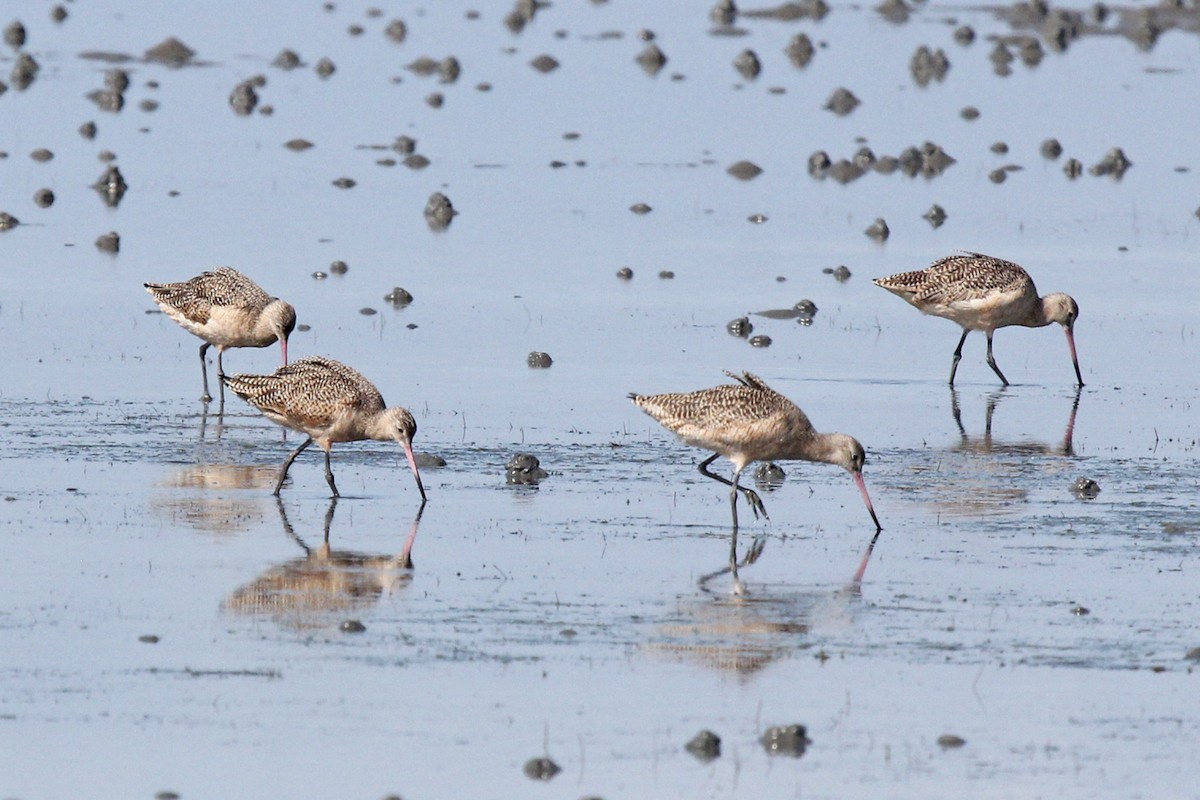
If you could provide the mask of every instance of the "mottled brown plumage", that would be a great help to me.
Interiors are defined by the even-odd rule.
[[[983,331],[987,337],[987,362],[1005,385],[1009,383],[995,362],[992,350],[993,333],[997,328],[1009,326],[1040,327],[1056,322],[1064,327],[1078,383],[1083,385],[1073,337],[1073,325],[1079,314],[1078,305],[1069,295],[1055,292],[1040,298],[1029,274],[1017,264],[977,253],[961,253],[942,258],[926,269],[901,273],[873,280],[875,284],[897,295],[924,313],[953,320],[964,329],[954,354],[949,383],[953,385],[962,347],[969,332],[973,330]]]
[[[755,491],[739,485],[740,474],[752,461],[803,460],[839,465],[851,473],[862,495],[877,530],[881,528],[862,478],[865,453],[859,441],[845,434],[816,432],[805,413],[790,400],[769,387],[761,378],[746,372],[739,376],[726,372],[738,382],[687,393],[628,396],[635,404],[690,445],[713,451],[713,455],[698,465],[702,474],[732,487],[730,495],[733,525],[730,567],[738,591],[741,585],[737,578],[736,548],[738,492],[742,493],[756,515],[766,516],[765,506]],[[708,467],[719,455],[729,458],[734,467],[733,480],[709,472]]]
[[[359,372],[335,360],[317,356],[302,359],[280,368],[270,375],[240,374],[225,378],[225,383],[240,397],[256,407],[270,420],[280,425],[306,434],[309,438],[295,450],[283,464],[274,493],[278,497],[289,468],[296,457],[314,441],[325,451],[325,472],[327,481],[335,497],[339,495],[330,467],[330,450],[334,443],[366,440],[396,440],[403,447],[423,501],[425,494],[411,445],[417,429],[414,418],[408,410],[400,407],[387,408],[378,389]]]
[[[204,388],[203,401],[212,400],[208,387],[205,355],[209,346],[216,345],[218,354],[218,376],[224,378],[222,353],[229,347],[266,347],[278,340],[281,344],[283,363],[287,365],[287,340],[296,323],[295,311],[291,305],[270,295],[246,276],[234,269],[223,266],[196,276],[187,281],[167,284],[145,283],[145,287],[165,313],[188,331],[205,341],[200,350]]]

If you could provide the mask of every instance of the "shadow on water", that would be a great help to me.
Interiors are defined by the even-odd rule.
[[[235,590],[222,605],[222,610],[243,615],[268,618],[282,627],[297,630],[324,628],[342,621],[346,614],[372,606],[381,596],[401,591],[411,582],[413,565],[411,553],[425,505],[419,508],[402,551],[398,554],[367,554],[354,551],[333,549],[330,544],[330,531],[338,501],[333,497],[325,513],[321,545],[312,548],[296,533],[288,518],[283,502],[276,501],[284,533],[300,547],[304,555],[276,565],[251,582]]]

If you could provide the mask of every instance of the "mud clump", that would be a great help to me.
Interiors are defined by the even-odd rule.
[[[128,187],[118,167],[112,164],[91,187],[100,194],[106,205],[114,208],[118,206]]]
[[[397,44],[403,43],[407,36],[407,27],[405,22],[401,19],[395,19],[388,24],[384,30],[385,36],[392,41]]]
[[[652,77],[656,76],[662,69],[668,61],[667,57],[658,46],[651,42],[646,44],[640,53],[636,56],[635,61],[643,70],[648,75]]]
[[[741,76],[747,80],[753,80],[757,78],[761,72],[761,63],[755,53],[751,50],[747,49],[738,55],[733,62],[733,66]]]
[[[98,237],[95,241],[95,247],[102,252],[113,254],[118,254],[120,247],[120,238],[118,232],[112,231]]]
[[[914,81],[919,87],[925,87],[935,81],[939,83],[943,82],[950,67],[950,63],[944,51],[940,48],[932,52],[928,46],[921,45],[915,52],[910,62],[909,68]]]
[[[296,52],[289,49],[283,49],[272,62],[272,66],[289,71],[304,66],[300,57]]]
[[[1092,500],[1096,498],[1100,492],[1100,485],[1093,479],[1085,477],[1080,477],[1075,480],[1072,485],[1072,492],[1079,500]]]
[[[973,121],[977,119],[982,115],[979,109],[973,106],[967,106],[960,110],[960,117],[967,121]]]
[[[886,0],[874,9],[888,21],[894,24],[902,24],[908,21],[911,13],[910,7],[902,0]]]
[[[832,163],[828,154],[824,151],[816,151],[807,159],[807,168],[809,175],[815,178],[822,179],[827,175]]]
[[[763,748],[771,755],[785,755],[798,758],[804,754],[808,745],[812,743],[807,737],[805,726],[798,724],[784,726],[776,726],[767,729],[760,739]]]
[[[506,483],[512,485],[535,485],[549,476],[548,472],[541,467],[539,459],[534,455],[527,453],[518,453],[510,458],[506,465]]]
[[[400,287],[394,287],[383,299],[395,308],[402,308],[412,303],[414,298],[412,294]]]
[[[53,152],[46,148],[37,148],[30,153],[31,159],[40,163],[44,163],[52,160],[54,156]]]
[[[713,761],[721,756],[721,741],[719,736],[710,730],[705,729],[701,731],[684,745],[684,749],[700,761],[706,763]]]
[[[762,168],[750,161],[744,160],[736,162],[725,171],[732,176],[740,180],[747,181],[754,179],[763,172]]]
[[[709,11],[709,16],[713,23],[718,26],[724,27],[732,25],[736,19],[737,11],[736,5],[733,0],[721,0]]]
[[[87,99],[91,100],[100,110],[111,113],[117,113],[122,110],[124,103],[124,97],[122,93],[113,91],[109,89],[99,89],[91,92],[86,95]]]
[[[548,781],[557,775],[562,770],[555,762],[548,757],[541,757],[528,760],[523,767],[524,774],[530,779],[535,780]]]
[[[788,46],[784,51],[790,62],[798,69],[803,69],[810,63],[815,53],[815,49],[809,37],[802,33],[794,36],[790,41]]]
[[[547,74],[555,70],[560,66],[560,62],[553,57],[547,54],[542,54],[533,59],[529,65],[542,74]]]
[[[546,369],[553,365],[553,360],[549,354],[541,351],[534,351],[528,354],[526,361],[528,367],[535,369]]]
[[[40,65],[30,54],[22,52],[17,57],[10,74],[10,84],[18,91],[24,91],[32,84],[40,70]]]
[[[883,218],[876,218],[876,220],[864,230],[864,234],[869,238],[879,243],[885,242],[890,237],[890,230],[886,222]]]
[[[145,51],[144,58],[147,62],[164,64],[168,66],[177,68],[187,65],[197,53],[176,37],[169,37],[158,44]]]
[[[1089,168],[1089,173],[1095,176],[1111,175],[1115,180],[1121,180],[1126,170],[1133,165],[1128,159],[1121,148],[1117,147],[1109,150],[1101,160]]]
[[[758,465],[754,473],[754,478],[756,485],[766,490],[771,491],[781,486],[784,482],[786,478],[786,474],[783,469],[773,462],[766,462]]]
[[[947,750],[961,748],[966,744],[966,740],[959,736],[954,734],[943,734],[937,738],[937,743],[943,750]]]
[[[435,192],[429,198],[423,212],[426,222],[430,229],[436,232],[445,231],[458,213],[453,207],[450,199],[440,192]]]
[[[284,146],[291,150],[298,152],[304,151],[313,147],[314,145],[312,142],[302,138],[295,138],[285,142]]]
[[[838,116],[846,116],[853,112],[862,102],[849,90],[843,87],[835,90],[826,103],[823,108],[832,112]]]
[[[746,338],[753,332],[753,326],[748,317],[744,316],[733,320],[726,324],[726,329],[727,333],[738,338]]]
[[[254,110],[259,100],[255,87],[255,82],[252,78],[238,83],[231,92],[228,103],[238,116],[249,116]]]
[[[14,49],[18,49],[24,45],[26,41],[26,30],[23,25],[19,20],[15,20],[4,28],[3,36],[5,43]]]

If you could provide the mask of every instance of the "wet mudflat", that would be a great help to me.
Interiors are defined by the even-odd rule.
[[[542,8],[516,33],[510,7],[313,5],[284,20],[254,6],[203,11],[131,3],[22,18],[25,42],[0,54],[0,209],[20,222],[1,233],[0,536],[4,537],[0,792],[12,797],[289,796],[813,796],[817,797],[1196,796],[1197,462],[1195,343],[1196,109],[1178,100],[1196,78],[1194,16],[1142,4],[1061,29],[1074,18],[916,7],[902,24],[871,8],[833,5],[824,17],[738,14],[718,29],[705,9],[569,3]],[[446,461],[421,470],[431,500],[422,511],[399,446],[371,442],[333,448],[341,501],[330,503],[318,452],[300,456],[278,503],[270,494],[278,465],[297,443],[233,396],[202,411],[196,339],[156,312],[141,283],[182,279],[227,262],[297,307],[292,358],[323,353],[355,366],[418,419],[415,449]],[[764,555],[741,572],[751,594],[731,598],[723,567],[729,538],[727,492],[694,470],[705,454],[675,441],[625,399],[626,392],[684,391],[718,384],[723,369],[752,371],[801,404],[818,429],[851,433],[867,446],[866,481],[884,527],[859,585],[851,581],[874,534],[850,479],[838,468],[785,463],[782,485],[758,488],[773,516],[741,529],[742,548],[764,535]],[[920,315],[868,279],[922,266],[959,247],[1022,262],[1042,290],[1072,293],[1085,387],[1078,392],[1058,327],[998,331],[995,355],[1014,386],[999,388],[978,333],[968,338],[955,392],[945,385],[958,328]],[[956,160],[936,175],[877,169],[859,150],[899,160],[928,141]],[[279,364],[277,348],[228,351],[227,370],[267,372]],[[549,475],[536,485],[505,482],[515,454],[533,453]],[[808,744],[784,753],[763,747],[768,728],[802,723]],[[195,53],[178,68],[145,53],[173,35]],[[1133,163],[1121,175],[1089,173],[1116,147]],[[720,736],[719,756],[683,748],[703,728]],[[840,87],[861,101],[843,117],[823,108]],[[846,181],[809,172],[817,150]],[[119,113],[86,96],[98,90],[122,95]],[[812,61],[797,67],[797,34],[811,39]],[[807,299],[816,313],[761,315]],[[112,204],[110,162],[128,186]],[[725,326],[744,315],[754,331],[731,336]],[[923,216],[937,203],[947,216],[938,228]],[[1049,137],[1064,147],[1057,160],[1041,154]],[[411,570],[398,559],[415,530]],[[886,240],[863,232],[884,218]],[[94,242],[115,231],[117,252]]]

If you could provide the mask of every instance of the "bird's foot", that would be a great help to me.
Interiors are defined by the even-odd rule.
[[[761,499],[755,491],[749,489],[745,489],[745,497],[753,512],[756,519],[760,516],[765,519],[769,519],[769,516]]]

